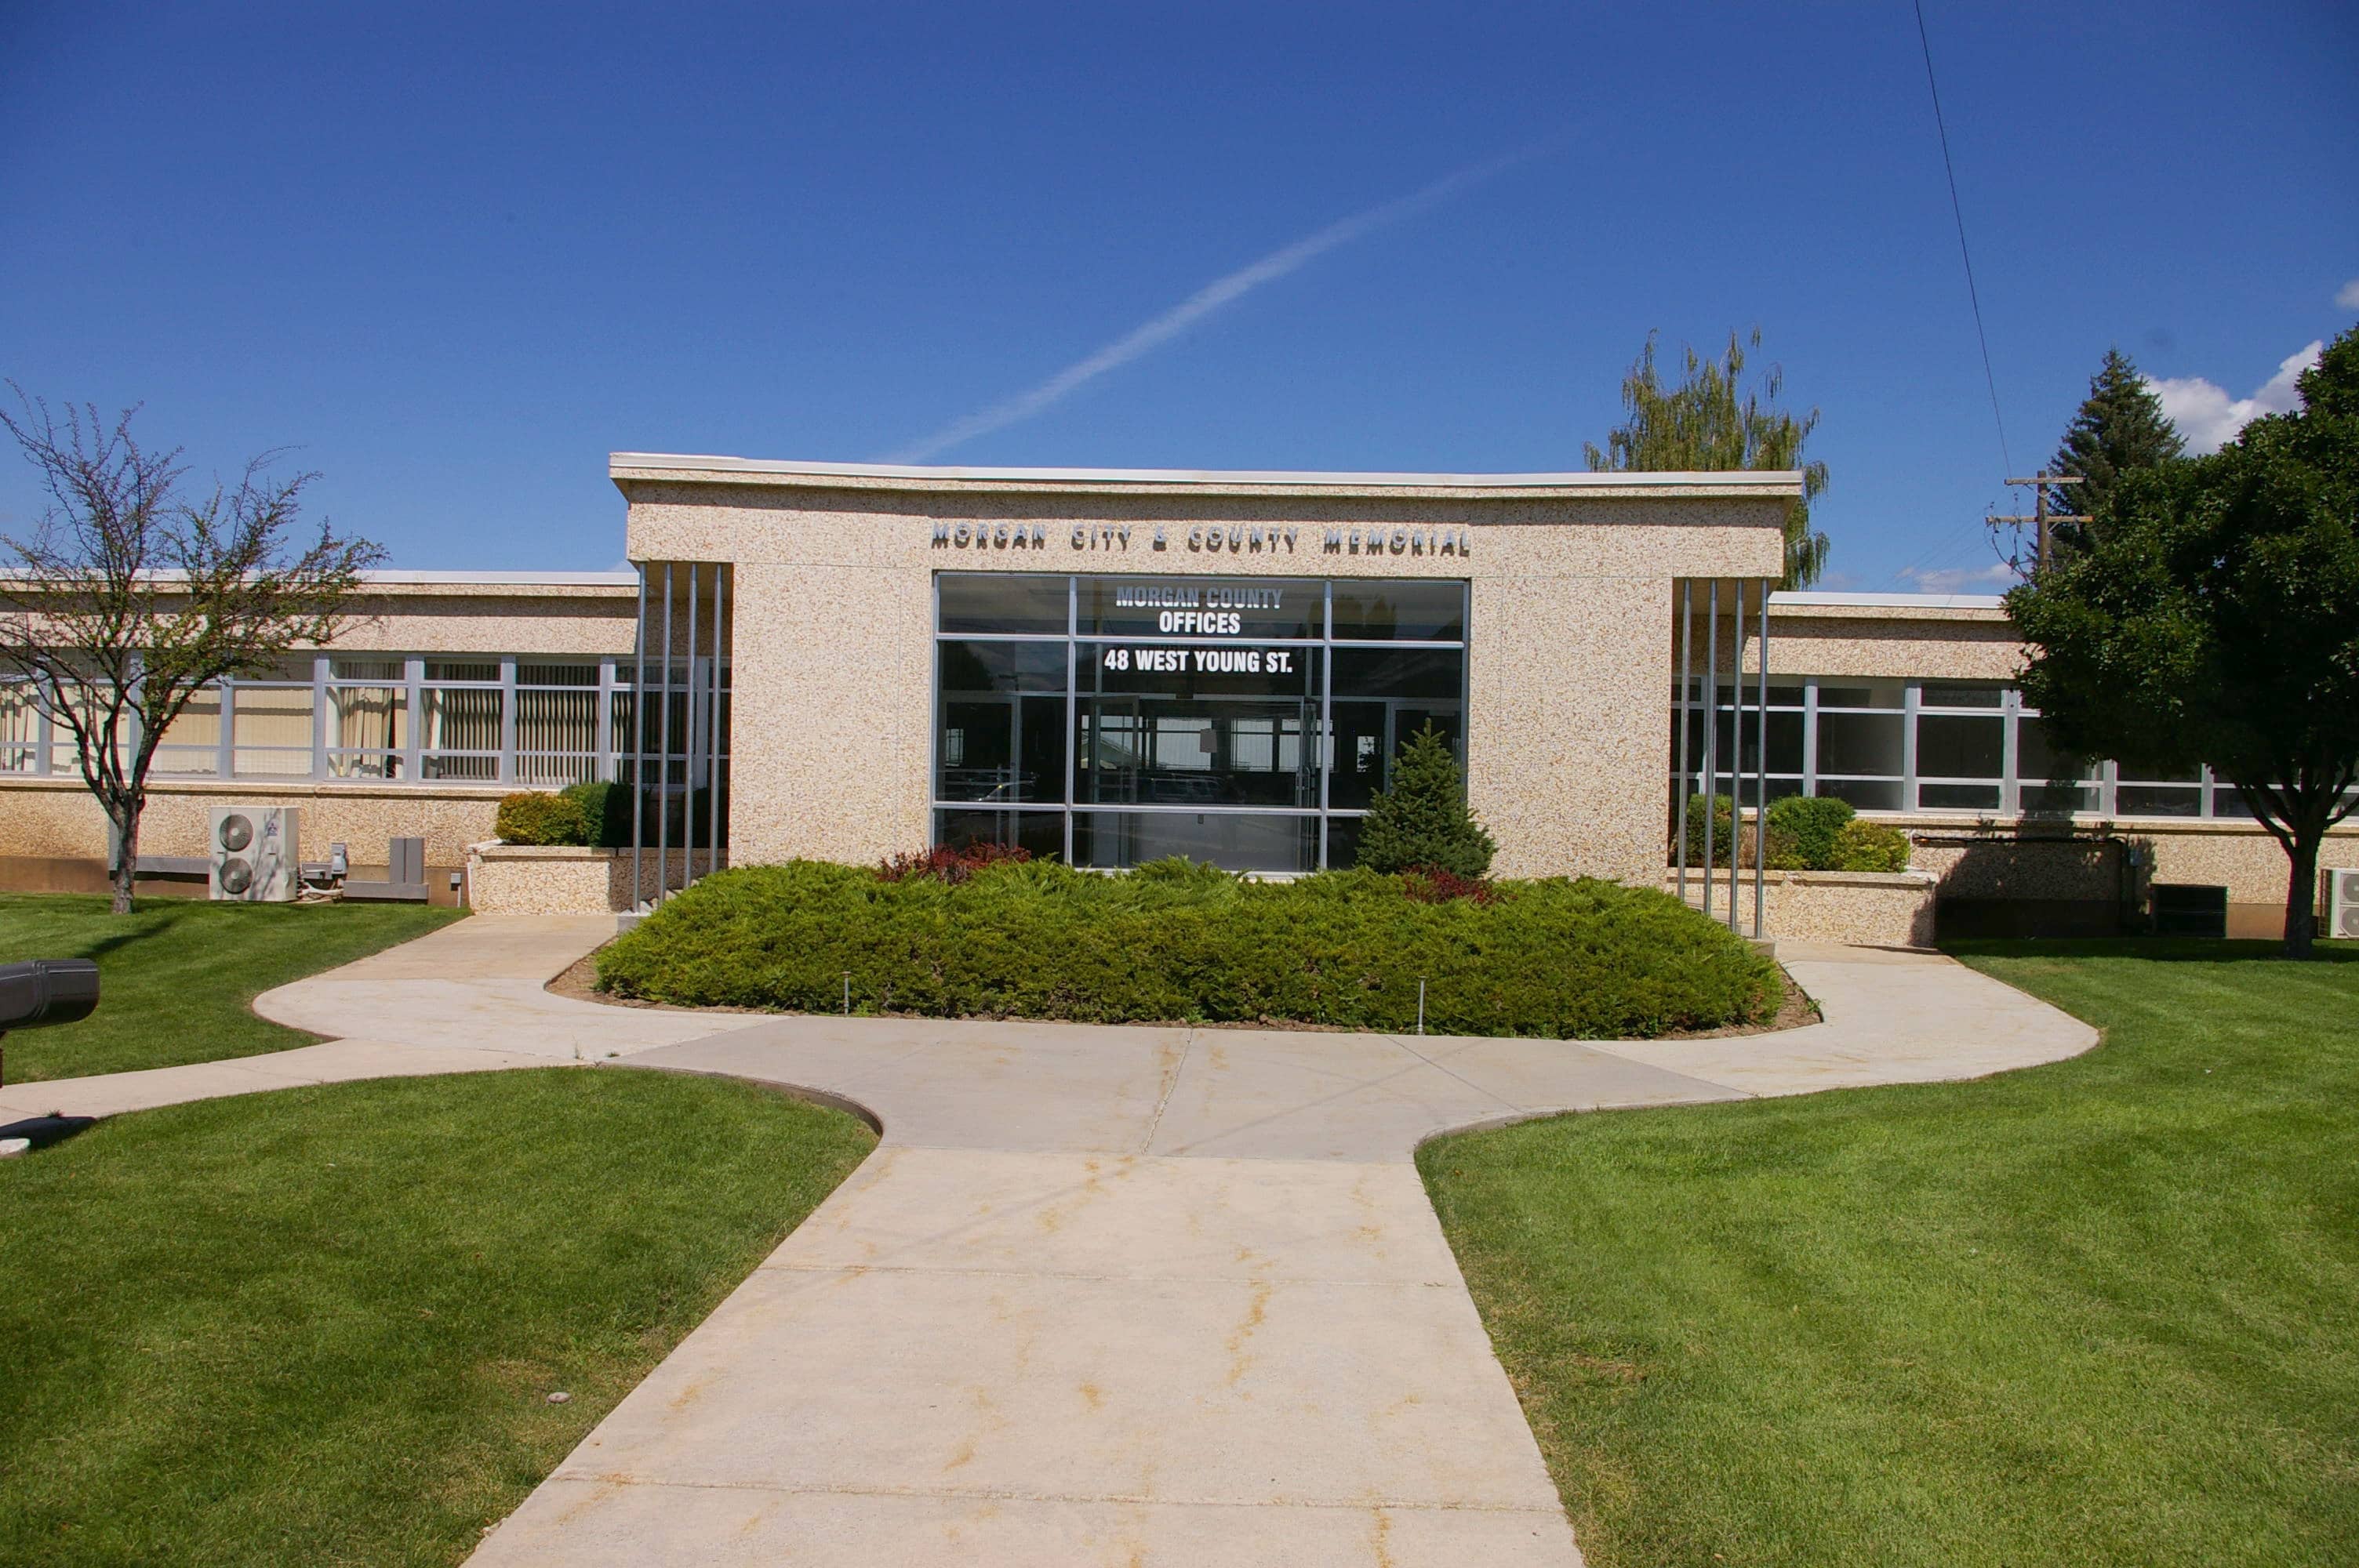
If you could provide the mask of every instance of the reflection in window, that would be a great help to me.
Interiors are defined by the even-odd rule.
[[[1117,868],[1175,852],[1239,869],[1290,871],[1350,863],[1357,819],[1407,738],[1427,726],[1462,746],[1465,676],[1463,647],[1385,647],[1381,643],[1462,640],[1466,589],[1462,581],[1401,582],[1121,574],[1071,579],[948,573],[940,578],[935,741],[936,838],[1003,829],[1056,844],[1078,864]],[[1036,634],[1065,624],[1058,606],[1070,603],[1077,634],[1071,642]],[[969,809],[984,804],[1047,809],[990,813]]]

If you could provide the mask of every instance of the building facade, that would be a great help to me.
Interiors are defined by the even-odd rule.
[[[1352,863],[1359,819],[1402,740],[1429,726],[1458,749],[1504,875],[1591,874],[1650,884],[1663,875],[1673,803],[1707,784],[1750,805],[1787,794],[1832,795],[1908,832],[1954,929],[2113,929],[2156,880],[2225,884],[2240,934],[2279,929],[2285,857],[2214,778],[2142,779],[2060,758],[2011,685],[2022,650],[1995,599],[1773,592],[1795,474],[1458,475],[905,469],[618,453],[609,471],[628,503],[626,574],[380,574],[354,630],[264,681],[232,682],[166,737],[145,849],[194,855],[212,803],[302,804],[306,848],[343,840],[359,867],[393,834],[424,836],[438,887],[489,828],[500,795],[594,778],[636,782],[663,804],[649,830],[677,845],[716,823],[732,864],[808,857],[865,862],[933,843],[992,839],[1109,871],[1169,853],[1277,875]],[[0,687],[0,879],[13,886],[94,886],[106,860],[104,823],[29,704]],[[2330,841],[2329,864],[2359,863],[2359,829]]]

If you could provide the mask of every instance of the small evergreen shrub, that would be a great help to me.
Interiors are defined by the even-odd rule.
[[[495,813],[495,832],[500,839],[509,844],[540,846],[582,845],[589,842],[589,825],[580,802],[559,793],[520,792],[503,796]]]
[[[1705,863],[1706,846],[1709,842],[1711,865],[1722,869],[1729,864],[1734,840],[1734,806],[1732,797],[1721,794],[1709,799],[1699,794],[1689,796],[1686,827],[1687,864],[1699,867]],[[1678,846],[1678,825],[1676,819],[1671,826],[1673,860],[1676,864]]]
[[[1773,801],[1768,809],[1769,868],[1782,870],[1835,870],[1837,839],[1843,828],[1855,818],[1854,809],[1848,802],[1827,796],[1790,796]]]
[[[1437,868],[1469,879],[1484,876],[1495,852],[1495,842],[1467,806],[1464,774],[1448,743],[1430,722],[1402,745],[1394,763],[1389,785],[1374,796],[1361,826],[1356,854],[1359,865],[1378,872],[1397,873],[1417,867]]]
[[[1907,870],[1910,849],[1905,835],[1887,826],[1855,819],[1844,825],[1835,838],[1832,870],[1855,872],[1897,872]]]
[[[1780,997],[1774,968],[1725,929],[1660,892],[1584,878],[1490,882],[1488,895],[1433,896],[1450,883],[1432,871],[1408,878],[1356,869],[1265,883],[1174,859],[1108,877],[1050,861],[1002,857],[972,868],[964,879],[808,861],[728,870],[689,887],[599,955],[599,987],[613,994],[683,1005],[835,1011],[849,972],[853,1006],[868,1012],[1060,1019],[1098,1022],[1302,1022],[1389,1032],[1414,1028],[1419,979],[1427,984],[1427,1027],[1440,1033],[1571,1038],[1638,1037],[1762,1020]]]
[[[603,848],[627,848],[631,842],[631,791],[619,784],[603,780],[571,784],[560,793],[580,806],[587,828],[586,842]]]

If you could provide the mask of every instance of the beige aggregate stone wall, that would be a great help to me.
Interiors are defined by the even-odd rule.
[[[633,881],[631,850],[571,847],[515,846],[492,842],[471,846],[466,867],[469,907],[481,914],[549,915],[620,914],[631,908]],[[677,889],[687,885],[690,869],[687,854],[672,849],[665,859],[669,887]],[[650,848],[641,853],[640,890],[644,897],[655,892],[658,857]],[[700,876],[709,869],[705,855],[698,851],[693,870]]]
[[[1625,493],[1463,493],[1445,485],[1351,494],[1288,486],[1089,488],[781,482],[617,466],[616,479],[630,503],[628,554],[636,560],[733,562],[734,745],[731,858],[740,864],[805,856],[861,863],[923,845],[929,833],[933,577],[937,571],[1082,572],[1136,577],[1455,578],[1471,582],[1469,778],[1471,800],[1499,838],[1501,874],[1587,873],[1650,881],[1660,865],[1671,584],[1679,576],[1760,578],[1781,567],[1783,494],[1714,495],[1708,485]],[[936,543],[936,524],[966,525],[969,544]],[[1343,529],[1344,548],[1326,550],[1328,529]],[[1465,553],[1437,547],[1462,531]]]
[[[381,866],[391,837],[424,837],[429,869],[455,870],[463,863],[466,845],[488,838],[503,786],[430,786],[190,782],[154,784],[142,822],[142,853],[164,856],[204,855],[212,807],[237,805],[300,806],[301,853],[308,859],[324,859],[331,842],[344,841],[354,865]],[[74,857],[103,861],[108,845],[107,819],[78,779],[0,779],[0,857]]]
[[[1773,676],[1831,675],[1896,678],[2011,681],[2019,676],[2025,654],[2011,622],[2002,611],[1973,609],[1896,608],[1854,606],[1784,608],[1773,606],[1770,620],[1770,664]],[[1757,645],[1747,644],[1745,668],[1758,669]]]
[[[1765,935],[1776,939],[1886,946],[1927,946],[1933,941],[1937,877],[1914,869],[1896,874],[1767,871],[1763,873]],[[1745,868],[1738,874],[1737,908],[1744,929],[1750,932],[1754,893],[1752,871]],[[1728,889],[1724,871],[1713,886],[1713,913],[1724,918]],[[1687,900],[1691,906],[1702,906],[1698,877],[1690,877]],[[1665,891],[1676,892],[1678,881],[1674,872],[1664,877]]]

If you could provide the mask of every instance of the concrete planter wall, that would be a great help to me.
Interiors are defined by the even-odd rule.
[[[1911,870],[1895,873],[1768,871],[1764,874],[1767,935],[1774,938],[1904,947],[1928,946],[1932,943],[1937,878],[1929,872]],[[1738,872],[1737,906],[1745,929],[1749,933],[1753,904],[1753,871],[1747,867]],[[1713,913],[1724,916],[1728,881],[1724,867],[1713,879]],[[1701,905],[1700,871],[1690,872],[1687,902]],[[1665,892],[1677,892],[1677,872],[1669,872],[1664,882]]]
[[[559,846],[520,846],[493,841],[468,846],[467,902],[476,913],[539,915],[620,914],[630,909],[633,882],[632,850]],[[673,849],[668,856],[668,885],[675,890],[686,885],[689,875],[688,852]],[[651,848],[641,854],[640,892],[645,897],[657,892],[658,856]],[[701,876],[709,868],[705,850],[695,851],[695,870]]]

